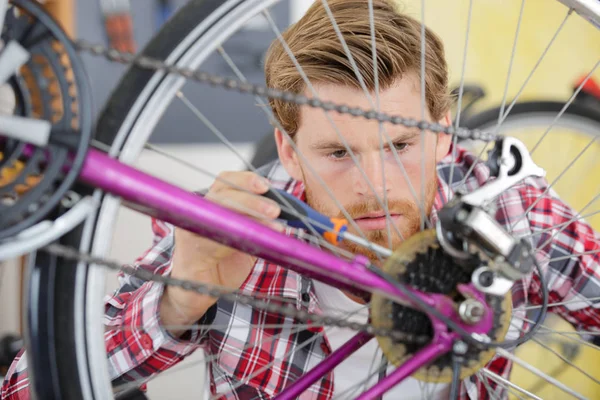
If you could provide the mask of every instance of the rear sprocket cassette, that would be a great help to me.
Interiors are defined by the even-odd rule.
[[[445,252],[438,243],[435,229],[420,232],[407,239],[392,255],[383,266],[384,272],[397,278],[399,282],[426,293],[444,294],[453,299],[456,306],[465,299],[457,290],[457,285],[470,283],[473,268],[482,264],[474,254],[474,260],[460,264]],[[373,294],[371,308],[372,323],[376,328],[392,329],[417,335],[433,338],[433,329],[430,319],[426,314],[407,305],[396,303],[378,294]],[[487,295],[485,300],[493,312],[493,326],[486,334],[492,341],[500,341],[505,337],[508,330],[512,308],[510,293],[503,297]],[[422,381],[441,383],[449,383],[452,379],[452,354],[449,352],[416,372],[413,377]],[[384,354],[392,364],[399,366],[427,344],[404,343],[395,341],[389,337],[376,337]],[[469,345],[461,371],[461,380],[473,374],[489,362],[495,354],[494,350],[482,350]]]

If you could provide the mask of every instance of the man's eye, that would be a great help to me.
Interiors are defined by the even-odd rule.
[[[399,142],[401,143],[394,143],[394,146],[397,151],[400,151],[406,149],[406,148],[408,145],[409,144],[405,143]]]
[[[347,155],[347,151],[345,150],[338,150],[329,154],[329,157],[336,159],[340,159],[346,156]]]

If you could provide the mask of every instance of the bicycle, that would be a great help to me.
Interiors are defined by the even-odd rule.
[[[550,304],[544,274],[540,273],[541,311],[528,331],[506,340],[510,317],[511,289],[521,278],[540,268],[527,241],[515,239],[495,223],[486,208],[492,199],[525,178],[543,176],[521,141],[491,132],[446,126],[336,105],[260,87],[194,70],[211,47],[218,47],[219,41],[251,15],[247,11],[261,12],[268,4],[254,1],[192,1],[172,18],[139,58],[82,42],[72,43],[40,8],[25,0],[14,0],[11,4],[24,12],[7,14],[5,35],[27,35],[22,46],[14,42],[3,49],[31,70],[9,79],[17,95],[16,115],[39,116],[35,119],[2,116],[4,131],[0,169],[19,159],[24,161],[23,174],[1,188],[0,250],[3,257],[32,252],[29,280],[26,344],[32,390],[46,398],[111,398],[114,394],[108,376],[105,345],[97,322],[102,320],[101,298],[104,266],[138,278],[177,286],[291,317],[308,324],[347,327],[357,331],[353,339],[278,394],[282,398],[295,398],[353,351],[375,336],[396,370],[368,389],[359,398],[375,398],[413,374],[426,381],[442,380],[450,385],[451,397],[456,397],[461,379],[477,376],[495,352],[514,361],[507,349],[533,337]],[[244,92],[384,121],[496,143],[486,167],[499,178],[470,193],[459,193],[440,212],[439,224],[406,240],[390,257],[389,250],[378,253],[388,259],[382,271],[365,257],[332,253],[329,244],[314,236],[321,248],[277,232],[199,196],[135,169],[131,164],[150,135],[144,125],[153,124],[167,105],[161,102],[178,94],[185,78]],[[371,324],[361,324],[302,311],[242,293],[173,279],[103,259],[120,200],[130,208],[245,251],[340,288],[372,293]],[[99,120],[92,140],[90,96],[77,50],[132,64]],[[427,252],[448,266],[450,288],[435,294],[430,286],[418,291],[405,268],[435,278],[419,259]],[[40,90],[42,101],[50,100],[40,73],[52,74],[62,96],[48,108],[27,99],[29,85]],[[592,2],[566,2],[592,21],[599,21]],[[418,318],[413,332],[394,329],[399,321],[388,315],[391,307],[399,318]],[[35,52],[42,67],[32,68],[23,57],[23,47]],[[304,217],[281,198],[286,212],[299,219]],[[31,186],[24,194],[15,195],[16,187]],[[484,373],[486,378],[506,385],[499,377]],[[117,390],[130,389],[133,385],[121,382]],[[338,242],[340,231],[334,231],[333,242]],[[48,31],[56,41],[45,41]],[[573,390],[560,386],[573,396]]]

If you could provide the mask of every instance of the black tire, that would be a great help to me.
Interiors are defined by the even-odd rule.
[[[529,101],[525,102],[516,103],[511,110],[507,119],[517,115],[521,116],[525,114],[553,113],[555,116],[563,109],[564,103],[553,101]],[[466,128],[471,129],[480,128],[497,122],[500,110],[500,106],[495,108],[486,110],[471,116],[463,121],[461,125]],[[600,124],[600,109],[596,109],[584,104],[575,101],[566,109],[565,114],[589,120]]]
[[[91,358],[81,350],[83,346],[87,350],[87,337],[78,336],[76,332],[85,332],[88,316],[85,312],[85,306],[77,305],[75,301],[79,292],[85,289],[90,274],[87,267],[40,251],[29,256],[27,303],[27,330],[25,334],[29,371],[33,383],[28,387],[35,392],[35,397],[40,400],[77,400],[99,399],[91,388],[93,380],[90,372]],[[126,71],[103,108],[97,121],[95,139],[108,146],[112,145],[119,130],[134,103],[155,73],[151,71],[132,66]],[[199,24],[224,4],[225,0],[191,0],[166,22],[160,31],[140,53],[146,56],[164,60],[168,58],[176,47],[186,39]],[[86,224],[92,236],[97,222],[97,215],[92,215],[88,220],[60,239],[58,243],[88,252],[95,237],[85,239]],[[120,397],[119,400],[145,398],[139,391],[134,390]],[[74,187],[75,192],[92,195],[92,189],[79,184]],[[233,9],[245,0],[230,1]],[[96,193],[98,200],[103,201],[102,193]]]
[[[154,71],[137,67],[132,65],[122,77],[101,111],[98,118],[95,139],[109,146],[113,144],[116,135],[133,105],[144,89],[149,80],[153,77]],[[225,0],[191,0],[164,24],[159,32],[140,53],[145,56],[162,60],[167,59],[175,47],[188,37],[193,29],[216,10],[219,6],[223,4]]]
[[[564,103],[549,101],[530,101],[515,104],[508,117],[532,113],[552,113],[557,114],[564,107]],[[251,161],[253,166],[258,167],[277,159],[278,156],[275,142],[272,132],[264,136],[256,145],[255,152]],[[476,129],[496,122],[500,111],[500,107],[486,110],[463,119],[461,125],[462,126],[469,129]],[[574,102],[566,109],[566,114],[592,120],[600,123],[600,109],[596,109],[582,103]]]

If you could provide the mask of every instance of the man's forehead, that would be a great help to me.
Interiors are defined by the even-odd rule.
[[[343,104],[353,107],[357,107],[365,109],[371,109],[375,107],[378,99],[382,109],[388,104],[394,108],[408,103],[407,99],[413,99],[420,96],[419,86],[415,75],[411,73],[407,73],[403,78],[398,80],[390,86],[379,90],[376,95],[374,90],[369,91],[367,96],[367,91],[361,87],[337,84],[319,82],[312,84],[310,88],[305,88],[304,93],[307,97],[317,97],[323,101],[330,101],[339,104]],[[318,109],[308,106],[304,106],[301,108],[308,111],[312,110],[319,111]],[[333,115],[341,115],[332,111]]]
[[[395,85],[379,92],[379,99],[372,92],[369,99],[362,89],[345,86],[329,84],[319,84],[314,87],[318,97],[322,100],[342,104],[367,110],[373,109],[377,100],[381,112],[391,115],[399,115],[410,118],[421,119],[421,104],[419,92],[414,90],[412,83],[400,81]],[[349,140],[356,136],[360,140],[369,140],[367,133],[373,133],[374,136],[378,137],[380,125],[378,121],[332,111],[328,112],[308,106],[302,106],[300,110],[300,123],[299,130],[303,132],[298,137],[305,136],[310,142],[339,140],[340,135]],[[393,141],[398,138],[414,136],[418,129],[395,125],[384,121],[383,126],[388,137]],[[307,91],[307,96],[312,96]]]

